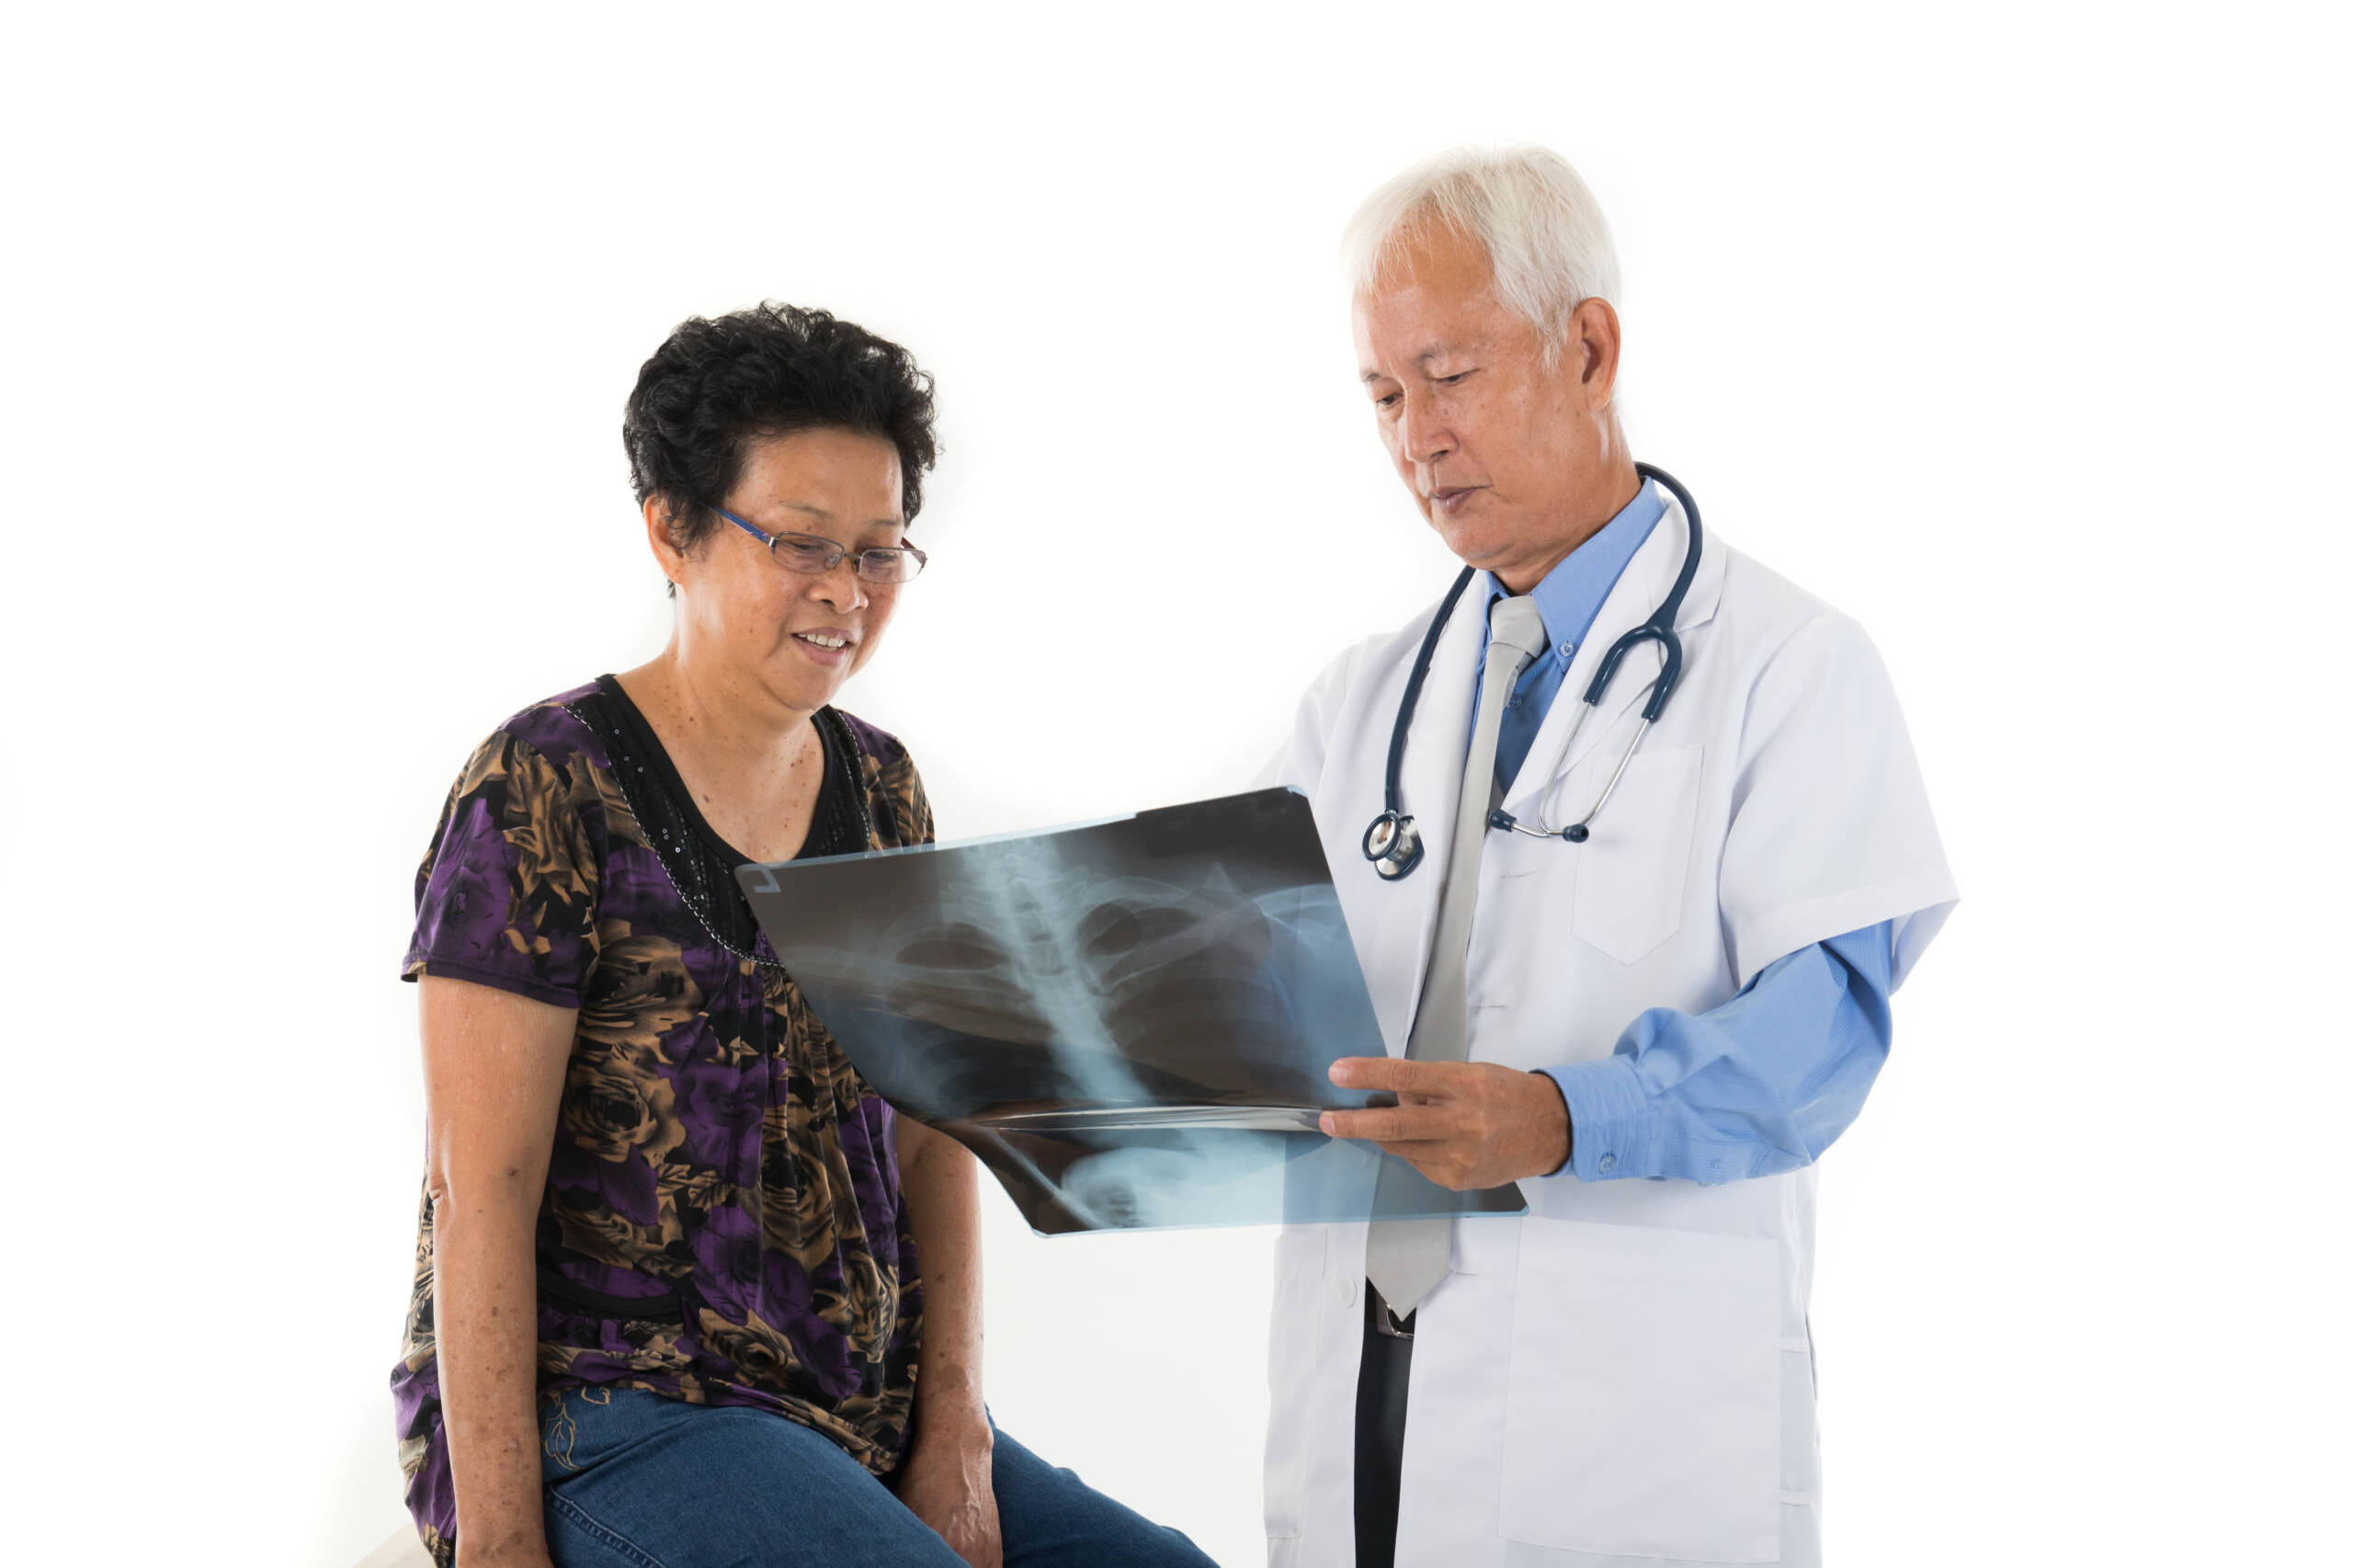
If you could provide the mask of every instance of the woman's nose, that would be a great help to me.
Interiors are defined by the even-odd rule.
[[[846,554],[833,568],[813,577],[808,590],[809,596],[825,604],[840,614],[863,608],[870,601],[856,570],[856,557]]]

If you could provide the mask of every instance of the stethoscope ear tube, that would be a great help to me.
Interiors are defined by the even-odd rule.
[[[1583,699],[1588,706],[1598,706],[1625,657],[1643,642],[1655,641],[1660,644],[1663,661],[1661,672],[1654,680],[1651,696],[1642,713],[1646,722],[1654,722],[1663,712],[1679,680],[1683,661],[1683,651],[1679,636],[1671,631],[1646,624],[1626,633],[1610,647]]]
[[[1408,874],[1420,861],[1424,848],[1413,818],[1403,812],[1401,802],[1401,773],[1410,721],[1438,642],[1454,608],[1476,574],[1467,566],[1458,575],[1438,610],[1418,651],[1392,731],[1384,776],[1384,810],[1366,830],[1361,852],[1383,879],[1394,881]]]
[[[1475,575],[1474,569],[1466,566],[1458,575],[1441,603],[1422,642],[1402,699],[1399,715],[1393,726],[1384,776],[1384,816],[1409,824],[1411,819],[1404,816],[1400,798],[1402,766],[1412,717],[1440,638],[1455,608]]]
[[[1678,682],[1683,665],[1683,646],[1674,628],[1683,602],[1693,582],[1702,551],[1702,528],[1699,508],[1689,491],[1665,471],[1649,463],[1636,463],[1637,473],[1659,483],[1675,496],[1683,514],[1687,528],[1687,549],[1677,577],[1666,597],[1638,631],[1654,636],[1661,643],[1665,662],[1643,717],[1652,723],[1661,716]],[[1631,634],[1619,644],[1623,649],[1638,639]],[[1619,656],[1619,649],[1612,649],[1613,658]]]

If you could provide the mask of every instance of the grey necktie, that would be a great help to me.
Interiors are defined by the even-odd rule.
[[[1468,1057],[1467,948],[1477,896],[1481,858],[1490,814],[1499,793],[1494,769],[1504,708],[1519,674],[1549,640],[1533,600],[1523,596],[1499,599],[1489,611],[1490,642],[1481,680],[1476,721],[1469,747],[1431,954],[1405,1055],[1415,1062],[1461,1062]],[[1404,1316],[1447,1274],[1453,1220],[1443,1217],[1381,1222],[1372,1226],[1367,1255],[1367,1276],[1397,1317]],[[1385,1161],[1376,1187],[1375,1213],[1391,1169]]]

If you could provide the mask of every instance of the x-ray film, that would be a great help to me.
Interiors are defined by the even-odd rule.
[[[1517,1187],[1451,1193],[1397,1162],[1375,1199],[1379,1149],[1320,1133],[1318,1113],[1388,1100],[1333,1086],[1325,1071],[1336,1059],[1385,1051],[1305,798],[1280,788],[1049,832],[746,868],[737,874],[763,929],[811,1006],[869,1083],[898,1109],[960,1140],[995,1173],[1031,1226],[1040,1233],[1522,1211]]]

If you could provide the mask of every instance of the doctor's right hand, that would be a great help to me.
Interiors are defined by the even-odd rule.
[[[1558,1085],[1550,1076],[1483,1062],[1423,1062],[1384,1057],[1339,1059],[1328,1071],[1332,1082],[1344,1087],[1396,1092],[1396,1107],[1323,1113],[1319,1126],[1329,1136],[1366,1140],[1406,1161],[1431,1181],[1453,1190],[1473,1190],[1557,1172],[1568,1163],[1572,1136],[1567,1108]]]

